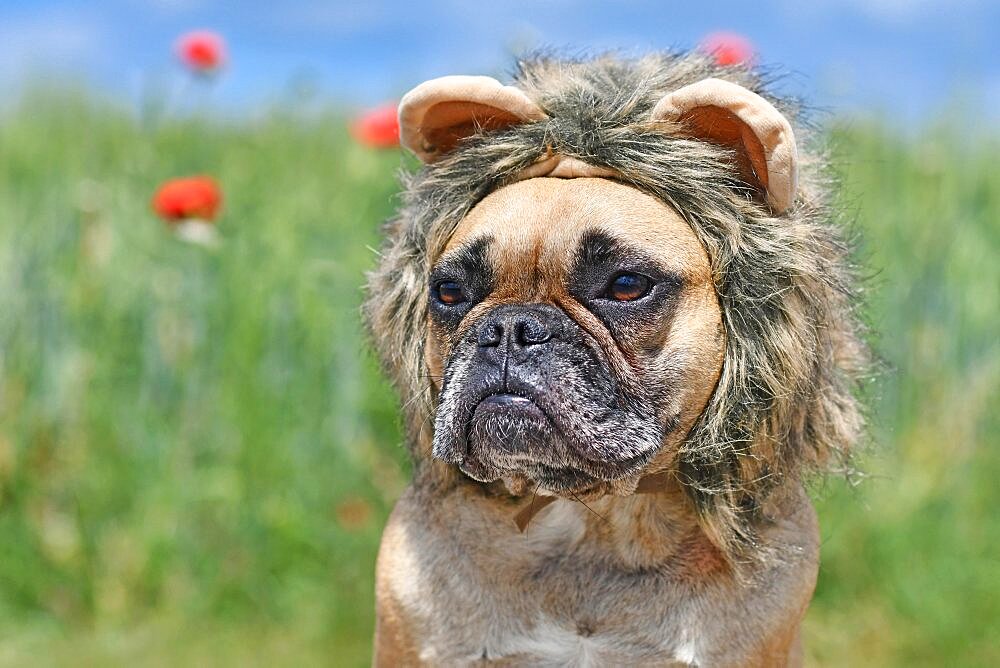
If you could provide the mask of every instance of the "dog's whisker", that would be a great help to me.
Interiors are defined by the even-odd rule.
[[[608,517],[604,516],[597,512],[581,499],[579,497],[575,492],[571,492],[571,494],[577,502],[581,503],[584,507],[592,513],[603,521],[607,523],[609,522]]]

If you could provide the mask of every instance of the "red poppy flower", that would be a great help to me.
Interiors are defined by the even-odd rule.
[[[155,212],[169,224],[176,224],[189,219],[198,219],[204,221],[212,221],[218,213],[222,200],[222,195],[217,183],[211,178],[204,175],[169,180],[160,187],[152,199],[152,206]]]
[[[225,43],[221,36],[216,33],[205,30],[187,32],[177,40],[176,47],[177,54],[182,63],[195,72],[201,74],[211,74],[220,68],[225,60]]]
[[[367,111],[355,119],[351,126],[351,133],[358,142],[369,147],[382,148],[395,147],[399,145],[399,128],[396,104],[389,103]]]
[[[745,37],[737,33],[720,31],[709,34],[702,41],[699,48],[702,52],[712,56],[719,66],[732,66],[746,63],[752,60],[754,56],[754,49],[752,43]]]

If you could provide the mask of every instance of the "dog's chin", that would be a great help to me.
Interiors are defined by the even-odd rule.
[[[549,444],[553,441],[553,426],[543,410],[532,400],[522,396],[507,394],[494,394],[483,399],[473,410],[466,432],[467,452],[460,464],[460,469],[472,478],[485,482],[491,482],[554,456]]]
[[[633,487],[639,473],[651,457],[652,453],[624,462],[598,462],[585,460],[574,454],[545,411],[529,398],[506,394],[490,395],[478,404],[472,414],[467,431],[467,450],[459,465],[461,471],[477,481],[489,483],[501,480],[512,493],[522,494],[528,491],[539,491],[574,498],[585,498],[617,493]]]

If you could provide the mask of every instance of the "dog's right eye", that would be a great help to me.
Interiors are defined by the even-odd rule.
[[[628,302],[640,299],[648,294],[653,286],[649,278],[643,275],[634,273],[624,272],[617,275],[609,285],[606,291],[606,298],[620,302]]]
[[[435,295],[438,301],[447,306],[453,306],[461,304],[467,301],[462,287],[459,283],[452,281],[442,281],[436,285],[435,291]]]

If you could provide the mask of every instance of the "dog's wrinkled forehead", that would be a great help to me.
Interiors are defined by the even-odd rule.
[[[618,250],[654,258],[661,269],[675,273],[691,283],[708,281],[710,270],[706,254],[691,228],[673,209],[661,201],[630,186],[603,178],[534,178],[509,185],[491,194],[478,204],[458,226],[442,255],[445,261],[466,249],[479,248],[495,275],[497,291],[556,290],[579,256],[585,240],[597,237],[617,241]]]

